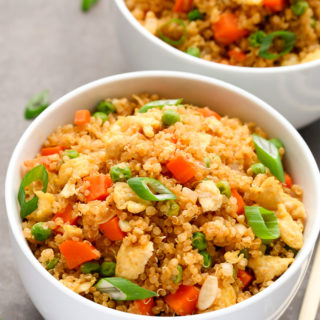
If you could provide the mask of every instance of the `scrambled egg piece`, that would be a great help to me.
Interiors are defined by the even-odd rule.
[[[150,240],[146,245],[140,245],[126,244],[126,242],[122,242],[121,246],[118,252],[116,259],[116,276],[123,277],[130,279],[137,279],[139,275],[143,273],[146,265],[148,261],[151,257],[153,253],[153,244]]]
[[[276,214],[278,221],[280,232],[280,236],[283,241],[289,246],[292,248],[297,249],[301,249],[303,245],[303,234],[301,229],[299,225],[296,223],[288,212],[283,204],[279,204],[278,209],[276,212]]]
[[[68,180],[72,177],[76,179],[78,179],[84,177],[88,175],[97,168],[93,161],[91,162],[88,156],[86,155],[81,155],[77,158],[73,159],[71,159],[62,164],[59,171],[58,183],[61,184],[66,184]]]
[[[220,294],[215,300],[213,306],[213,310],[215,310],[225,308],[232,305],[236,303],[236,294],[234,288],[230,285],[227,286],[222,288],[221,287]]]
[[[205,152],[206,150],[206,149],[210,144],[212,137],[211,135],[204,133],[197,133],[198,141],[199,139],[199,144],[200,148],[204,150]]]
[[[49,220],[49,219],[53,213],[53,203],[55,199],[54,195],[50,193],[45,193],[41,191],[36,191],[35,193],[38,198],[39,198],[38,203],[38,208],[28,217],[36,221],[45,221]]]
[[[67,198],[71,197],[76,194],[76,192],[75,183],[73,183],[69,181],[68,181],[63,188],[63,189],[60,193],[61,196],[65,198]]]
[[[263,5],[263,0],[235,0],[236,3],[240,5],[249,5],[247,6],[253,5],[251,6],[256,5]]]
[[[113,198],[115,202],[116,206],[119,210],[127,210],[132,213],[139,213],[143,211],[149,206],[151,205],[150,201],[148,201],[144,200],[137,196],[135,192],[131,189],[127,183],[121,182],[117,182],[114,186],[114,191]]]
[[[318,47],[316,50],[306,55],[304,59],[302,59],[301,63],[309,62],[315,60],[320,59],[320,50]]]
[[[207,181],[203,181],[199,184],[198,185],[195,190],[198,194],[198,198],[201,206],[202,206],[203,210],[203,212],[214,211],[218,210],[221,206],[223,201],[223,197],[220,192],[216,185],[213,181],[209,180],[205,180]]]
[[[259,283],[266,282],[271,280],[275,277],[279,276],[285,272],[290,264],[295,260],[292,258],[283,258],[276,256],[267,256],[265,255],[263,256],[249,259],[248,265],[254,272],[256,277],[256,281]]]
[[[251,189],[249,192],[249,198],[268,210],[277,210],[278,204],[283,202],[287,210],[294,219],[299,219],[297,218],[305,219],[306,216],[305,209],[302,202],[292,197],[284,192],[279,181],[278,181],[273,177],[269,177],[261,183],[260,178],[255,178]]]

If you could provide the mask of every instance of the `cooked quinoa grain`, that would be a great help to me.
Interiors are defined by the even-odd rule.
[[[271,174],[268,168],[262,173],[252,173],[252,165],[259,163],[252,137],[254,133],[266,138],[264,131],[252,123],[244,123],[238,119],[219,115],[209,109],[183,103],[179,105],[163,105],[151,108],[145,114],[137,111],[147,103],[161,99],[158,95],[141,94],[126,98],[111,98],[105,100],[114,107],[116,113],[109,113],[106,122],[94,116],[75,125],[69,124],[57,128],[45,141],[42,148],[57,147],[55,153],[43,156],[40,152],[34,159],[25,161],[24,170],[32,175],[34,168],[43,169],[42,184],[36,180],[24,189],[26,200],[38,196],[37,208],[22,220],[23,233],[36,258],[56,279],[75,292],[104,306],[131,313],[170,316],[201,313],[221,309],[245,300],[267,287],[283,274],[294,260],[294,256],[303,245],[303,232],[306,215],[302,200],[302,191],[299,186],[284,184]],[[262,207],[273,214],[280,234],[266,244],[252,228],[242,205]],[[39,221],[52,231],[50,236],[36,240],[31,230]],[[162,116],[168,110],[173,110],[181,119],[167,127],[162,121]],[[122,175],[120,180],[110,178],[110,170],[116,167],[132,174]],[[222,180],[232,190],[226,194],[217,188]],[[127,288],[134,285],[141,298],[132,298]],[[75,150],[77,157],[67,157],[63,150]],[[48,187],[44,188],[46,172],[48,176]],[[80,267],[90,261],[95,262],[93,269],[90,264]],[[168,11],[173,3],[166,1]],[[281,158],[286,153],[282,147]],[[115,278],[118,284],[110,284]],[[79,110],[76,116],[79,123]]]
[[[184,52],[197,52],[196,56],[206,60],[224,64],[251,67],[266,67],[287,66],[320,59],[320,4],[318,0],[230,0],[226,1],[220,0],[125,0],[127,6],[133,15],[148,31],[157,36],[169,44]],[[269,43],[267,54],[262,48],[262,42]],[[269,37],[274,33],[278,35],[270,42],[265,36]]]

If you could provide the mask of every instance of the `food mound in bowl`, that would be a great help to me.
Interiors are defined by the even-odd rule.
[[[230,0],[226,1],[220,0],[125,0],[126,4],[136,19],[149,31],[167,43],[193,56],[207,60],[230,65],[253,67],[271,67],[292,65],[320,59],[320,2],[316,0]]]
[[[287,270],[303,243],[303,231],[306,214],[302,200],[302,191],[283,170],[282,160],[286,148],[278,138],[268,140],[264,131],[252,123],[243,123],[237,118],[222,117],[207,107],[201,108],[184,103],[182,99],[160,100],[158,95],[140,94],[127,98],[102,100],[91,117],[89,110],[77,110],[73,123],[58,127],[47,139],[35,158],[24,162],[24,173],[18,195],[21,211],[23,233],[37,259],[58,281],[82,296],[110,308],[138,314],[171,316],[195,314],[224,308],[249,298],[270,285]]]

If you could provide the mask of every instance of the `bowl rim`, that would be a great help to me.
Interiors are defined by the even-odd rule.
[[[243,74],[249,73],[250,74],[269,74],[275,73],[275,74],[288,72],[287,73],[312,69],[313,67],[320,66],[320,59],[298,64],[288,66],[266,67],[259,68],[257,67],[245,67],[228,65],[217,63],[213,61],[209,61],[189,55],[177,49],[163,41],[144,28],[132,14],[125,4],[125,0],[114,0],[115,5],[117,6],[119,10],[134,29],[140,33],[144,38],[152,43],[156,46],[160,47],[169,54],[174,55],[181,59],[186,63],[192,63],[197,66],[205,68],[211,68],[212,70],[216,70],[229,72],[236,71]]]
[[[22,253],[39,275],[55,287],[62,293],[67,295],[71,299],[78,303],[82,303],[89,308],[93,308],[100,312],[118,317],[124,319],[138,320],[139,315],[128,313],[105,307],[99,304],[85,298],[69,289],[57,280],[46,270],[42,266],[35,257],[22,234],[21,223],[15,223],[14,218],[14,212],[19,216],[15,209],[17,202],[16,197],[12,194],[14,187],[13,177],[17,167],[15,166],[18,162],[18,156],[22,152],[25,143],[33,132],[43,121],[47,121],[63,104],[77,96],[101,86],[105,86],[111,83],[123,81],[133,81],[139,79],[143,79],[146,81],[153,78],[173,78],[178,81],[187,79],[193,81],[208,84],[212,86],[221,88],[242,96],[252,101],[255,105],[278,120],[280,124],[291,134],[293,140],[304,149],[304,153],[308,160],[308,164],[311,168],[314,174],[311,178],[312,184],[316,186],[316,190],[320,190],[320,176],[317,164],[309,148],[303,139],[293,126],[278,112],[262,100],[240,88],[220,80],[205,76],[185,72],[165,71],[138,71],[110,76],[88,83],[77,88],[66,94],[54,102],[41,114],[34,120],[21,136],[14,150],[10,159],[7,171],[5,183],[5,192],[6,212],[8,217],[12,238],[16,243]],[[308,241],[299,252],[295,260],[284,274],[268,287],[262,291],[246,300],[223,309],[212,312],[200,314],[184,316],[180,317],[181,319],[190,320],[194,319],[203,320],[215,319],[222,315],[227,315],[264,299],[264,297],[270,294],[292,277],[301,267],[311,253],[316,242],[320,228],[320,215],[318,215],[309,236]],[[168,317],[145,316],[145,319],[167,319]],[[320,199],[316,198],[315,208],[320,212]]]

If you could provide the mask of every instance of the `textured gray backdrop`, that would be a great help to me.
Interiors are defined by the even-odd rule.
[[[42,319],[28,297],[14,268],[14,264],[8,237],[8,227],[5,215],[4,194],[4,179],[9,158],[16,143],[23,132],[30,123],[22,118],[25,105],[31,95],[45,88],[50,89],[52,101],[73,89],[88,82],[109,75],[129,71],[121,54],[118,41],[115,36],[110,16],[110,0],[103,0],[87,14],[82,13],[80,9],[80,0],[57,0],[53,1],[33,0],[0,0],[0,136],[1,156],[0,165],[0,209],[0,317],[4,320],[38,320]],[[301,131],[320,164],[320,120]],[[281,320],[296,320],[304,292],[305,283]],[[316,320],[320,320],[319,314]]]

